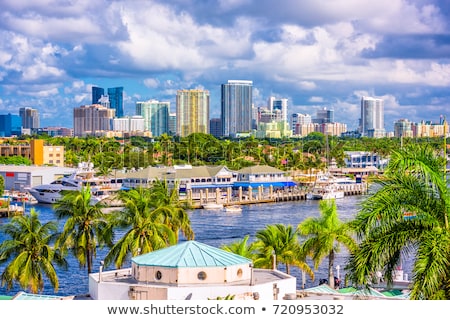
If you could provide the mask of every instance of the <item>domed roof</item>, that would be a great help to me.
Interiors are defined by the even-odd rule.
[[[132,258],[132,262],[140,266],[156,266],[177,268],[192,267],[223,267],[251,263],[251,260],[239,255],[201,243],[194,241],[187,241],[179,244],[145,254]]]

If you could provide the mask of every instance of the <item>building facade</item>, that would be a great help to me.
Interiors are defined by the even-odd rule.
[[[22,123],[22,128],[27,129],[37,129],[40,127],[40,123],[38,110],[32,108],[26,107],[24,108],[20,108],[19,111],[19,116],[21,117]]]
[[[103,132],[107,131],[111,131],[112,127],[112,120],[115,115],[115,110],[96,104],[92,105],[84,105],[74,109],[73,117],[74,129],[74,136],[89,136],[87,135],[97,136],[102,135]]]
[[[97,87],[93,86],[95,87],[92,87],[92,104],[99,104],[101,98],[105,95],[105,91],[104,88]]]
[[[360,130],[362,136],[373,137],[377,138],[380,137],[384,137],[385,133],[384,122],[384,100],[377,98],[363,96],[361,99],[361,107]]]
[[[181,137],[185,137],[193,133],[202,133],[209,134],[209,117],[210,95],[208,90],[194,89],[192,90],[178,90],[176,98],[176,113],[177,135]]]
[[[113,121],[113,131],[131,134],[136,133],[144,132],[145,130],[145,124],[144,119],[142,116],[136,115],[138,116],[126,116],[122,118],[114,118]]]
[[[120,118],[123,117],[124,113],[123,104],[123,87],[117,87],[113,88],[108,88],[107,92],[108,94],[109,99],[110,107],[111,108],[115,110],[115,116]]]
[[[223,136],[235,136],[240,133],[249,133],[252,129],[252,92],[253,82],[244,80],[229,80],[227,84],[222,84],[221,89],[221,116]]]
[[[155,137],[160,136],[164,133],[169,134],[169,120],[170,102],[161,102],[157,100],[152,100],[136,102],[136,115],[142,116],[144,120],[144,128],[146,131],[150,131],[152,136]]]
[[[0,115],[0,137],[20,136],[22,133],[22,121],[20,116],[19,115],[15,115],[8,113],[10,114],[6,114]]]

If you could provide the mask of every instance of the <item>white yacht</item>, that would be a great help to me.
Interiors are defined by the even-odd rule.
[[[345,194],[343,190],[339,190],[336,184],[332,184],[318,185],[314,186],[312,190],[308,192],[306,196],[308,200],[318,200],[337,199],[344,198]]]
[[[111,190],[111,186],[108,179],[97,177],[95,177],[92,163],[82,163],[75,172],[68,176],[65,176],[50,183],[29,188],[28,191],[39,203],[51,204],[55,203],[62,198],[64,191],[75,191],[79,190],[83,187],[89,186],[91,190],[91,203],[93,204],[106,198]]]

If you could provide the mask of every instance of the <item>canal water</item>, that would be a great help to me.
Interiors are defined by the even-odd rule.
[[[301,200],[297,201],[268,203],[243,206],[242,212],[232,213],[221,210],[211,210],[197,209],[190,212],[191,225],[195,234],[195,240],[212,246],[217,247],[239,241],[246,235],[250,236],[249,242],[254,241],[256,232],[263,229],[268,225],[279,223],[295,227],[307,217],[320,215],[317,200]],[[88,286],[87,269],[79,269],[78,262],[70,255],[68,256],[69,266],[68,270],[57,270],[60,284],[58,295],[83,295],[88,293]],[[338,212],[341,220],[351,219],[355,215],[364,196],[350,196],[336,200]],[[42,222],[57,220],[51,205],[38,204],[25,207],[27,213],[33,207],[38,211]],[[315,276],[314,282],[306,276],[306,287],[318,285],[320,279],[327,278],[327,259],[324,259],[318,270],[314,270]],[[344,268],[348,254],[343,248],[336,256],[335,266],[340,266],[340,278],[344,280],[345,272]],[[107,249],[103,249],[98,251],[94,264],[94,272],[98,272],[100,261],[104,259]],[[297,278],[297,286],[300,290],[302,284],[302,273],[297,267],[291,268],[291,274]],[[12,295],[21,289],[16,287],[8,292],[4,286],[0,286],[0,295]],[[47,282],[43,294],[56,294]],[[0,224],[6,223],[9,219],[1,218]],[[0,241],[5,240],[5,235],[0,232]],[[0,273],[4,271],[5,265],[0,265]],[[403,265],[405,272],[410,273],[406,265]],[[284,271],[281,263],[278,268]],[[312,261],[308,265],[313,266]]]

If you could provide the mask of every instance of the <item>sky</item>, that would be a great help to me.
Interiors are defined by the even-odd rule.
[[[426,121],[439,122],[441,116],[450,117],[450,0],[163,0],[147,1],[75,0],[0,0],[0,114],[18,114],[21,107],[32,107],[39,111],[42,126],[73,127],[73,108],[92,103],[91,88],[97,86],[105,88],[124,86],[124,115],[135,115],[135,102],[153,99],[171,102],[171,111],[175,113],[175,100],[177,89],[204,89],[210,91],[210,118],[220,117],[220,85],[230,80],[253,80],[253,101],[256,106],[266,106],[270,96],[288,99],[288,113],[303,113],[315,116],[317,110],[325,108],[334,110],[336,122],[346,123],[349,131],[358,129],[361,96],[384,98],[385,104],[385,128],[392,132],[395,120],[406,119],[415,122]]]

